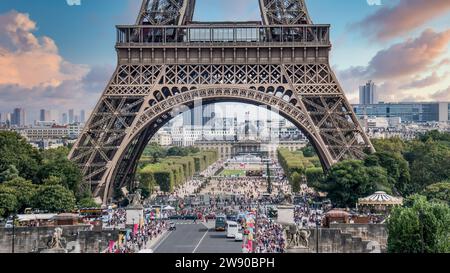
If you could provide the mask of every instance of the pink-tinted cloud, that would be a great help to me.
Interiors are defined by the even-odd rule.
[[[444,76],[440,76],[435,72],[432,73],[432,74],[426,77],[419,79],[411,81],[411,82],[400,87],[401,89],[405,89],[422,88],[432,86],[441,82],[447,78],[449,74],[448,73],[443,75]]]
[[[359,85],[370,79],[374,80],[379,83],[380,96],[387,101],[395,100],[397,101],[403,98],[413,96],[409,90],[422,88],[443,82],[448,79],[448,72],[440,76],[434,73],[437,67],[441,67],[447,64],[446,59],[442,59],[448,48],[450,41],[450,29],[442,32],[436,32],[430,29],[426,29],[417,39],[411,39],[398,43],[378,52],[371,60],[367,66],[352,67],[337,73],[345,88],[352,95],[356,94]],[[431,75],[431,76],[423,78],[423,75]],[[423,95],[414,94],[418,98]]]
[[[450,102],[450,85],[448,88],[443,90],[439,91],[432,95],[432,98],[438,101],[441,101]]]
[[[431,29],[426,29],[417,39],[409,39],[404,42],[395,44],[388,48],[378,52],[370,62],[366,72],[369,75],[374,78],[397,78],[406,76],[410,76],[416,73],[419,73],[427,69],[437,61],[447,49],[450,41],[450,29],[442,32],[436,32]]]
[[[423,25],[430,20],[434,19],[450,11],[450,0],[399,0],[397,4],[392,6],[385,6],[355,25],[362,29],[365,35],[368,35],[383,40],[389,39],[408,32],[417,28]]]
[[[41,86],[45,87],[50,86],[55,87],[61,85],[64,81],[80,79],[90,70],[85,66],[72,64],[66,61],[59,55],[57,46],[51,38],[47,37],[37,37],[32,33],[36,28],[36,23],[30,19],[27,14],[20,13],[12,11],[5,14],[0,15],[0,55],[0,85],[15,85],[30,89],[34,87]]]

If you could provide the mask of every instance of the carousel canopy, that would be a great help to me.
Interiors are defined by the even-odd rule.
[[[399,197],[395,197],[388,195],[386,192],[380,191],[378,192],[377,192],[372,195],[365,198],[361,198],[358,200],[358,204],[361,205],[402,205],[403,203],[403,198]]]

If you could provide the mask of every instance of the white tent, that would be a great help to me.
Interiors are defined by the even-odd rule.
[[[171,206],[167,206],[162,209],[164,210],[175,210],[175,208]]]

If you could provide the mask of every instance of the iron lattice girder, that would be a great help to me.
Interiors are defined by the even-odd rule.
[[[143,1],[136,24],[139,25],[143,24],[156,25],[182,25],[192,21],[196,2],[195,0],[143,0]],[[259,2],[262,20],[265,25],[283,25],[306,24],[312,24],[304,0],[254,0]]]
[[[140,12],[138,18],[136,22],[137,25],[147,24],[152,25],[180,25],[184,24],[189,21],[192,21],[195,5],[195,0],[143,0]]]
[[[119,29],[118,50],[119,64],[69,157],[81,168],[86,185],[90,186],[95,197],[100,197],[105,204],[112,196],[115,189],[132,183],[137,166],[137,162],[147,142],[156,132],[184,107],[192,107],[195,100],[203,100],[207,103],[231,101],[264,105],[276,110],[299,127],[315,146],[324,167],[328,168],[339,161],[350,158],[363,158],[365,149],[373,149],[372,145],[359,124],[353,111],[328,63],[328,53],[331,46],[329,39],[329,26],[311,25],[295,26],[291,24],[311,24],[304,1],[284,0],[260,0],[264,23],[271,34],[265,37],[238,43],[236,36],[240,30],[234,26],[223,27],[233,32],[233,41],[216,41],[213,34],[206,42],[192,41],[190,36],[169,36],[170,27],[162,26],[164,36],[162,41],[143,41],[149,25],[168,24],[179,30],[194,30],[199,26],[179,26],[192,19],[194,1],[182,0],[145,0],[136,26],[137,32],[130,28]],[[280,26],[281,32],[276,32],[277,24],[292,25],[288,27]],[[257,33],[266,33],[267,29],[258,29]],[[247,26],[253,31],[258,26]]]
[[[265,25],[284,25],[307,24],[312,24],[312,21],[309,16],[306,5],[304,0],[259,0],[263,21]]]

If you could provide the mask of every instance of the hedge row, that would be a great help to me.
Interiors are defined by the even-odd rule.
[[[170,157],[164,158],[161,162],[153,164],[145,164],[138,172],[139,178],[141,185],[149,189],[151,192],[154,186],[159,185],[161,190],[165,192],[173,192],[175,187],[181,185],[191,179],[195,173],[201,172],[218,160],[218,155],[217,151],[205,151],[183,157]]]
[[[297,173],[302,176],[309,172],[306,171],[310,169],[320,168],[321,166],[320,161],[318,157],[305,157],[301,151],[296,151],[292,152],[287,149],[278,149],[277,154],[278,160],[286,175],[291,183],[293,183],[292,174]]]

